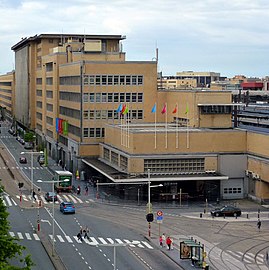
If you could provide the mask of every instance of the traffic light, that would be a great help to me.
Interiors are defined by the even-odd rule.
[[[148,213],[146,216],[146,220],[149,222],[153,222],[154,218],[154,217],[153,213]]]
[[[22,188],[24,184],[25,183],[19,182],[18,185],[19,188]]]

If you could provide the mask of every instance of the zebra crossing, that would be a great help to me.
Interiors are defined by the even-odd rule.
[[[55,201],[55,204],[59,204],[64,201],[72,202],[76,204],[91,203],[95,201],[92,199],[87,199],[83,200],[74,195],[70,194],[63,194],[59,195],[60,194],[57,195],[58,201]],[[13,206],[17,206],[19,203],[17,202],[7,194],[5,194],[1,196],[1,198],[5,206],[9,207]],[[36,195],[36,200],[37,204],[40,200],[42,203],[42,205],[48,205],[53,203],[51,202],[47,202],[44,196],[45,195]],[[33,199],[31,195],[22,195],[21,199],[25,201],[30,201],[30,203]],[[19,202],[20,200],[20,195],[15,195]]]
[[[265,255],[260,253],[258,254],[257,255],[249,252],[248,253],[244,253],[239,251],[236,252],[236,251],[227,250],[228,253],[233,256],[237,258],[238,259],[242,260],[246,263],[248,264],[252,264],[254,263],[260,265],[264,265]]]
[[[84,239],[83,237],[83,241],[78,240],[77,236],[59,235],[55,235],[54,240],[55,244],[56,242],[63,243],[73,243],[82,244],[83,242],[90,245],[95,246],[101,245],[102,246],[114,244],[120,244],[124,245],[124,244],[131,247],[136,247],[146,249],[154,249],[148,242],[141,240],[132,240],[115,238],[113,239],[109,237],[108,238],[100,237],[89,237],[89,239]],[[21,240],[26,240],[30,241],[32,240],[37,241],[41,241],[40,240],[39,236],[35,233],[26,233],[9,231],[9,235],[15,238],[17,238]],[[53,235],[49,235],[50,239],[53,240]]]
[[[8,168],[12,170],[31,170],[32,168],[32,167],[25,165],[23,166],[13,166],[9,167],[5,166],[0,166],[0,170],[7,170]],[[37,167],[33,167],[33,170],[44,170],[45,168],[46,167],[38,166]]]

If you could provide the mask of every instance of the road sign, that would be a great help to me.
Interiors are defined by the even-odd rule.
[[[158,216],[156,217],[157,223],[162,223],[163,219],[163,216]]]
[[[159,210],[158,212],[157,210],[157,216],[160,216],[158,217],[163,216],[163,212]]]

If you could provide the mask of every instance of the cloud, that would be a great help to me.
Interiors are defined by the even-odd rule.
[[[2,12],[0,19],[1,27],[1,40],[0,45],[1,51],[5,53],[1,56],[2,64],[0,71],[1,73],[9,71],[14,57],[9,48],[18,42],[21,38],[43,33],[100,34],[120,34],[128,36],[123,44],[127,54],[127,60],[151,60],[155,55],[155,47],[158,46],[160,50],[160,61],[159,66],[163,68],[166,74],[172,75],[185,66],[193,70],[208,70],[224,72],[231,75],[238,70],[248,70],[260,76],[268,74],[266,66],[263,62],[268,63],[269,33],[268,34],[269,1],[261,0],[202,0],[190,0],[186,1],[180,0],[149,0],[145,1],[133,0],[126,1],[120,0],[67,0],[63,1],[41,0],[34,1],[22,0],[11,1],[1,0],[0,5]]]

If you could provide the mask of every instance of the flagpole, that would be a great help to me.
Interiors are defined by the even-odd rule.
[[[176,147],[177,149],[179,145],[177,144],[179,144],[178,141],[178,130],[179,132],[178,127],[178,103],[176,103],[177,114],[176,115]]]
[[[157,114],[155,111],[155,150],[157,147],[157,131],[156,122],[157,118]],[[156,108],[156,112],[157,110],[157,103],[155,101]]]
[[[165,133],[166,141],[166,149],[168,146],[168,141],[167,134],[168,130],[167,121],[167,111],[168,113],[167,102],[166,105],[166,135]]]
[[[189,149],[189,107],[187,102],[187,149]]]

